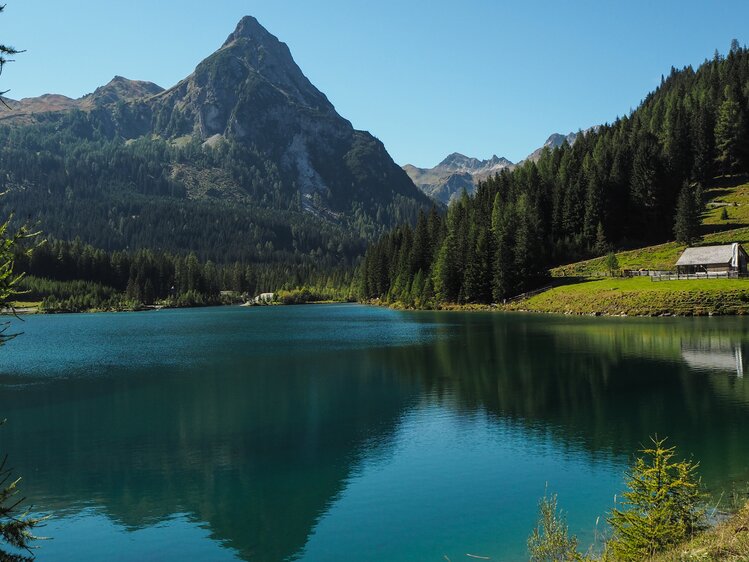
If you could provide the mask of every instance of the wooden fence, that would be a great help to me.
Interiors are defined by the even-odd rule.
[[[621,275],[626,278],[632,277],[636,277],[645,276],[650,277],[662,275],[668,275],[674,273],[666,270],[622,270]]]
[[[738,272],[702,273],[688,274],[671,272],[662,274],[651,276],[651,281],[656,282],[661,281],[684,280],[695,280],[718,279],[740,279],[749,280],[749,274],[739,274]]]

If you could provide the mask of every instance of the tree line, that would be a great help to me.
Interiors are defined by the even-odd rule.
[[[42,301],[42,308],[48,311],[78,311],[96,309],[130,309],[157,303],[173,306],[195,306],[242,300],[259,293],[305,286],[317,289],[315,293],[329,294],[333,288],[348,287],[351,280],[351,269],[319,267],[312,264],[249,264],[238,262],[223,264],[199,260],[195,253],[181,255],[145,249],[132,252],[122,251],[108,252],[77,240],[70,242],[51,239],[28,254],[19,247],[14,262],[14,270],[26,273],[19,286],[26,292],[18,298],[27,301]]]
[[[579,134],[574,144],[545,150],[537,161],[525,161],[511,171],[505,170],[480,184],[474,196],[463,195],[444,215],[421,213],[416,226],[400,225],[369,247],[356,275],[359,298],[401,302],[413,306],[431,306],[441,302],[476,303],[498,302],[543,284],[548,266],[606,254],[614,247],[629,248],[677,238],[687,243],[693,240],[702,204],[702,188],[716,176],[749,173],[749,51],[734,41],[727,56],[717,54],[698,68],[673,69],[630,115]]]

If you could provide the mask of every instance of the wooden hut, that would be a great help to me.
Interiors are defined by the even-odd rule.
[[[748,257],[746,252],[740,244],[735,243],[724,245],[686,248],[676,263],[678,274],[691,274],[730,275],[747,273],[747,265]]]

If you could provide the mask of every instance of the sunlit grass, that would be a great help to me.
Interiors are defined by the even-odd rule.
[[[535,311],[582,314],[635,315],[655,315],[670,314],[693,315],[724,314],[749,314],[749,280],[728,279],[690,280],[654,282],[648,277],[632,278],[609,278],[583,281],[559,286],[521,302],[512,304],[511,308]]]
[[[707,210],[703,217],[703,223],[707,225],[729,225],[734,226],[749,225],[749,183],[744,183],[733,187],[717,187],[711,188],[706,191],[707,199]],[[727,219],[721,218],[724,209],[728,217]]]
[[[749,560],[749,503],[730,519],[710,530],[697,536],[693,540],[672,549],[668,552],[653,558],[653,562],[669,562],[698,560],[711,561],[736,562]]]

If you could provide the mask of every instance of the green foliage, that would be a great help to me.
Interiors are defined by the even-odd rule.
[[[11,227],[13,216],[0,225],[0,308],[5,308],[12,295],[18,294],[18,286],[24,274],[17,272],[15,265],[19,253],[18,248],[23,242],[36,237],[39,233],[31,231],[27,225],[22,225],[15,229]],[[30,255],[33,247],[28,247],[20,254],[26,257]]]
[[[716,154],[715,159],[721,171],[726,174],[735,172],[739,170],[740,164],[742,133],[744,114],[740,105],[736,100],[728,98],[724,101],[719,108],[715,130],[715,142]]]
[[[539,514],[537,524],[528,539],[529,558],[531,562],[570,562],[581,561],[585,559],[578,551],[578,540],[574,535],[570,537],[565,517],[557,508],[557,494],[552,494],[551,496],[545,495],[539,502]]]
[[[613,536],[607,547],[616,560],[641,561],[690,537],[705,526],[705,514],[702,504],[701,484],[697,476],[698,463],[687,461],[674,461],[676,447],[665,447],[665,440],[654,437],[651,441],[652,445],[641,450],[642,456],[637,458],[634,464],[626,475],[628,488],[619,504],[624,509],[614,508],[608,520],[613,530]]]
[[[348,300],[347,289],[328,287],[316,287],[304,286],[288,290],[280,290],[276,295],[277,300],[283,304],[288,305],[330,301],[344,301]]]
[[[40,538],[33,534],[33,529],[41,524],[47,518],[43,517],[31,517],[29,510],[18,513],[18,508],[25,498],[17,498],[19,492],[18,485],[21,478],[13,478],[11,469],[7,467],[7,454],[0,463],[0,536],[5,543],[11,547],[11,552],[0,548],[0,560],[7,562],[29,562],[34,559],[31,542]],[[21,549],[28,554],[20,553]],[[0,424],[5,423],[4,419]]]
[[[11,470],[7,466],[7,455],[0,463],[0,538],[14,550],[25,550],[28,555],[0,549],[0,559],[17,562],[32,560],[30,544],[36,538],[31,531],[42,522],[43,518],[31,517],[28,510],[18,514],[18,507],[26,498],[17,499],[19,478],[12,478]],[[11,300],[19,294],[19,286],[24,276],[15,269],[16,258],[19,254],[28,257],[33,249],[33,244],[23,251],[18,250],[19,245],[34,238],[37,234],[24,225],[15,229],[11,228],[12,217],[0,225],[0,309],[7,309]],[[11,337],[5,333],[8,327],[6,322],[0,330],[0,347]]]
[[[618,271],[619,267],[619,263],[615,252],[609,252],[605,258],[605,262],[606,268],[610,276],[612,276]]]
[[[595,244],[593,250],[594,254],[599,255],[603,255],[609,253],[610,247],[606,238],[605,233],[603,226],[600,221],[597,226],[596,233],[596,239]]]
[[[720,218],[720,219],[725,221],[729,220],[729,215],[727,210],[724,206],[721,211]]]
[[[700,213],[701,209],[698,205],[697,196],[689,185],[685,184],[680,191],[677,204],[674,227],[674,232],[677,242],[689,245],[698,239],[699,235],[700,217]]]

